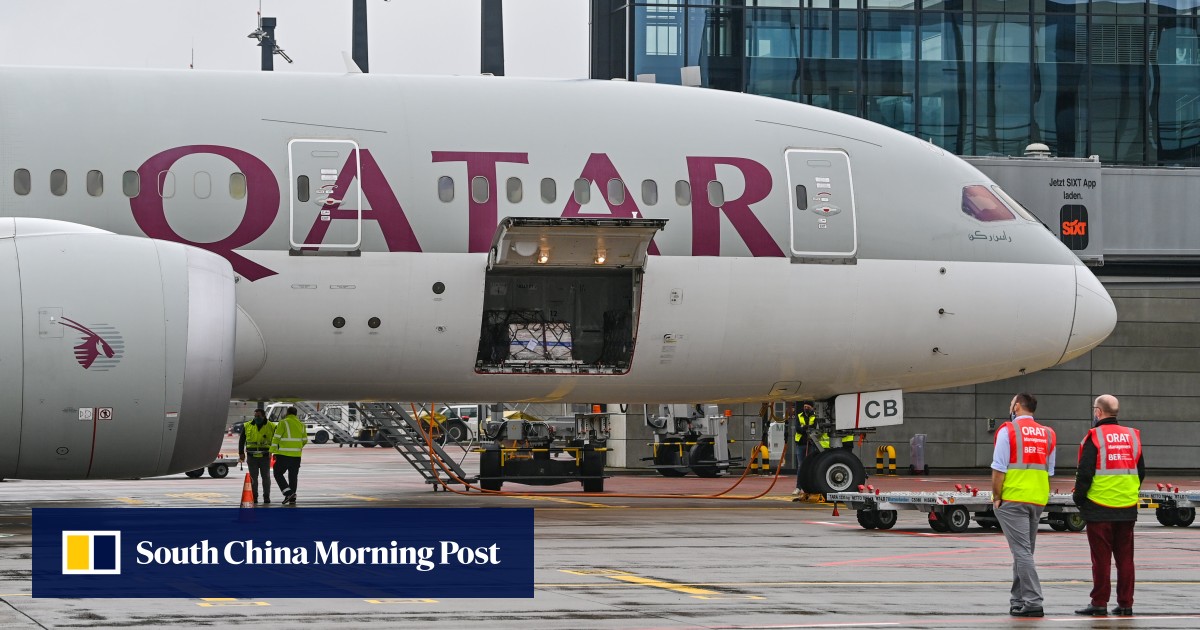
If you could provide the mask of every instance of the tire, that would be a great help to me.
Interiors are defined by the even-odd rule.
[[[898,521],[898,512],[895,510],[879,510],[875,512],[875,522],[878,529],[887,530],[893,528]]]
[[[1055,531],[1064,532],[1068,529],[1065,521],[1057,519],[1049,520],[1048,523],[1050,525],[1051,529]]]
[[[485,490],[492,491],[500,491],[503,484],[501,477],[503,472],[500,460],[501,458],[501,453],[499,449],[490,449],[483,451],[480,455],[480,487]]]
[[[582,480],[582,487],[584,492],[589,493],[604,493],[604,477]]]
[[[689,462],[706,461],[711,461],[715,460],[715,447],[713,438],[701,438],[689,453]],[[719,476],[720,470],[716,464],[700,464],[690,463],[689,467],[698,477],[707,478],[714,478]]]
[[[959,506],[949,506],[943,512],[943,521],[949,532],[956,533],[962,533],[967,531],[971,521],[970,513],[965,507]]]
[[[859,510],[856,514],[858,522],[863,528],[868,530],[877,528],[879,525],[876,520],[876,516],[877,512],[873,511]]]
[[[1176,526],[1176,510],[1171,508],[1159,507],[1154,512],[1159,523],[1165,526]]]
[[[192,478],[199,478],[204,474],[205,470],[203,467],[199,469],[193,470],[185,472],[185,476]]]
[[[328,431],[322,429],[317,431],[314,435],[313,444],[324,444],[328,442],[330,438]]]
[[[1086,527],[1086,522],[1080,513],[1069,513],[1064,515],[1063,523],[1066,530],[1072,532],[1082,532]]]
[[[469,428],[466,423],[458,419],[449,419],[443,424],[445,439],[444,443],[451,443],[458,444],[465,443],[470,441],[470,433]]]
[[[936,532],[943,533],[949,531],[945,521],[945,517],[943,515],[939,515],[935,512],[930,512],[928,516],[928,522],[931,528]]]
[[[603,451],[596,451],[589,448],[579,452],[579,471],[586,478],[581,480],[584,492],[593,493],[604,493],[604,471],[607,457],[607,453]]]
[[[229,470],[229,466],[223,463],[217,463],[209,466],[207,470],[210,476],[214,478],[223,478],[227,477]]]
[[[828,450],[817,456],[811,472],[812,484],[817,493],[827,495],[831,493],[852,491],[859,485],[865,483],[866,477],[865,470],[861,462],[856,455],[844,449],[838,448]]]
[[[666,468],[656,468],[657,472],[664,477],[685,477],[689,470],[684,463],[684,459],[681,455],[679,447],[680,440],[676,438],[669,438],[662,441],[655,453],[653,461],[656,466],[673,466]]]
[[[816,460],[822,453],[812,453],[803,459],[798,475],[800,482],[801,489],[806,493],[813,494],[817,493],[812,473]]]
[[[1183,527],[1188,527],[1195,521],[1196,513],[1195,508],[1191,507],[1186,508],[1175,508],[1176,515],[1175,518],[1176,526]]]

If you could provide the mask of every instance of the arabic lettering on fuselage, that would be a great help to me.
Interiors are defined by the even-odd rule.
[[[968,234],[968,240],[973,241],[1002,242],[1012,242],[1012,238],[1005,231],[999,234],[989,234],[977,229],[974,233]]]
[[[138,170],[142,182],[158,182],[181,157],[197,154],[215,154],[230,160],[246,178],[246,203],[240,223],[226,238],[211,242],[195,242],[182,236],[169,224],[159,186],[144,185],[139,195],[129,199],[133,218],[146,236],[196,246],[227,258],[237,273],[252,281],[278,273],[235,252],[265,235],[281,211],[280,187],[275,173],[259,158],[243,150],[219,145],[193,145],[170,148],[147,159]],[[752,205],[763,201],[772,192],[773,180],[769,169],[753,159],[721,156],[687,156],[686,160],[691,191],[701,191],[691,197],[692,256],[719,256],[722,213],[755,257],[784,257],[784,252],[753,212]],[[360,157],[350,153],[333,186],[318,192],[321,209],[303,243],[322,243],[333,220],[357,220],[359,209],[342,207],[344,199],[329,197],[331,191],[347,191],[356,178],[370,207],[361,211],[363,221],[375,221],[390,252],[421,252],[421,245],[397,196],[370,150],[363,148]],[[596,185],[611,217],[632,218],[645,216],[607,154],[591,153],[577,178]],[[463,163],[467,183],[480,176],[487,180],[490,191],[498,191],[497,163],[528,164],[528,153],[503,152],[432,151],[432,162]],[[488,252],[498,221],[498,195],[490,193],[482,202],[468,195],[468,252]],[[706,192],[710,181],[715,181],[717,167],[738,169],[746,183],[741,197],[726,199],[720,207],[712,205]],[[580,212],[582,206],[568,193],[561,217],[599,216]],[[620,181],[624,189],[618,204],[609,195],[609,182]],[[657,246],[651,242],[649,253],[659,254]]]

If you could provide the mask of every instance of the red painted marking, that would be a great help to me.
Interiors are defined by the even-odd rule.
[[[855,429],[859,428],[860,424],[861,404],[861,393],[858,393],[856,400],[856,410]]]

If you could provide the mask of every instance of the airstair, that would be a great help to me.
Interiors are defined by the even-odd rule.
[[[344,444],[352,444],[356,442],[357,438],[348,428],[344,419],[335,416],[327,413],[328,407],[321,409],[315,404],[310,402],[297,402],[293,404],[307,421],[316,424],[327,431],[335,441]]]
[[[400,403],[386,402],[365,403],[351,403],[352,408],[356,409],[362,422],[375,427],[378,435],[399,452],[406,460],[436,491],[445,484],[461,483],[448,474],[447,470],[460,480],[470,481],[458,462],[446,453],[436,440],[428,440],[419,420],[411,415]],[[436,464],[433,455],[441,462]]]

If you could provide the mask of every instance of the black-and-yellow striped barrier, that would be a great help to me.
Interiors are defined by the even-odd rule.
[[[884,445],[877,448],[876,453],[876,472],[877,476],[897,476],[896,453],[895,447],[891,445]],[[887,471],[885,474],[885,458],[887,461]]]

